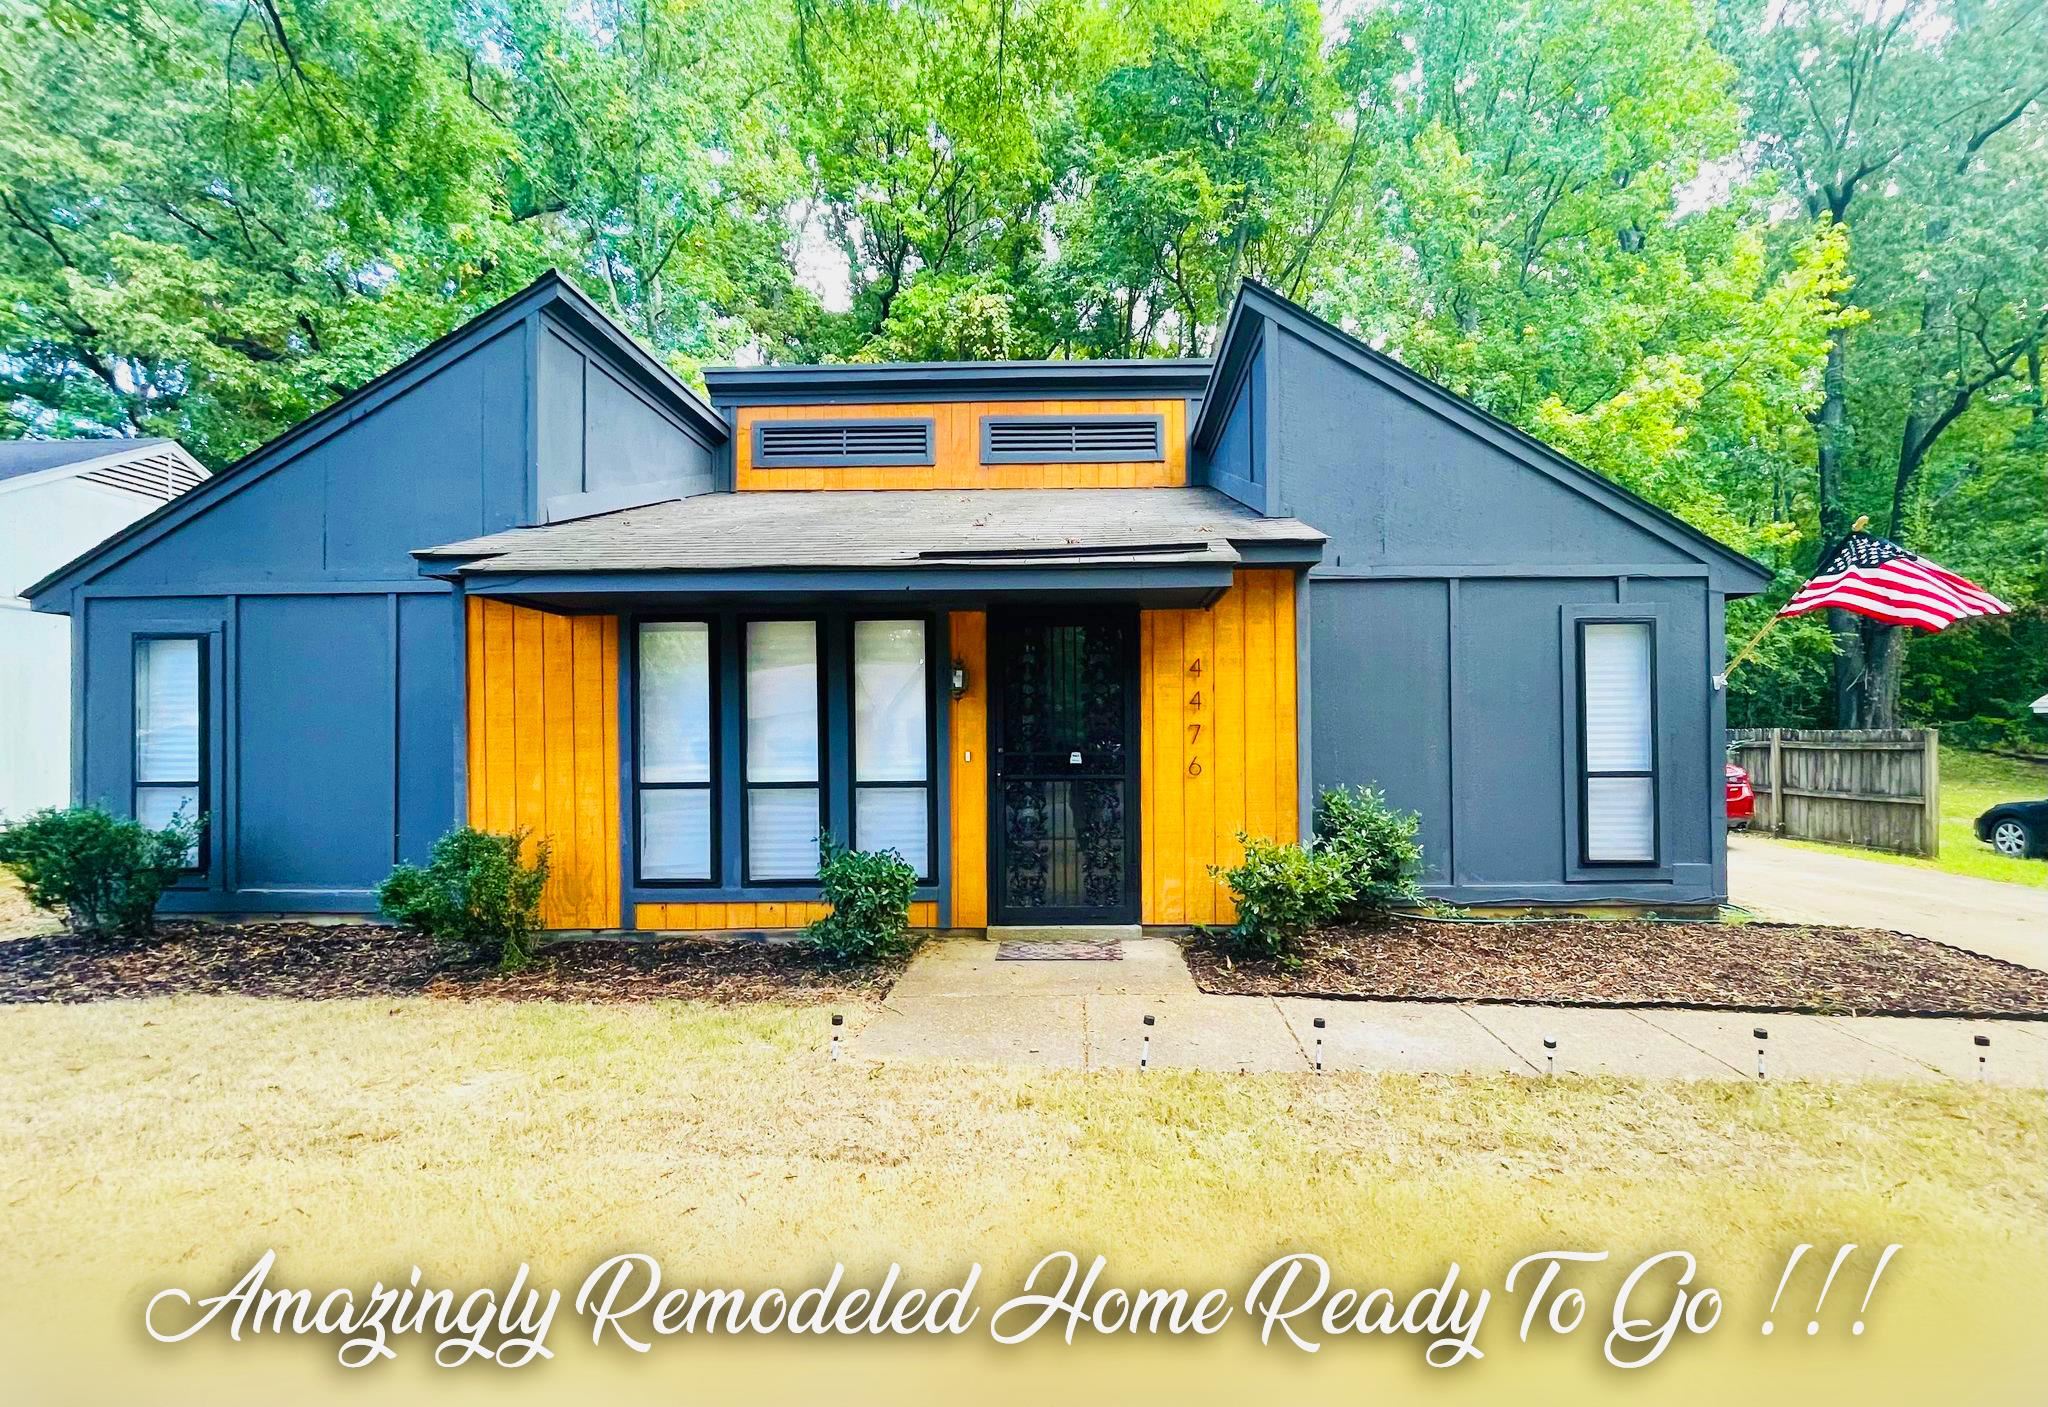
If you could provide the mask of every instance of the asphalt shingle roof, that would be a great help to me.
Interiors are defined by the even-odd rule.
[[[465,573],[536,573],[981,566],[1070,560],[1227,563],[1239,559],[1234,544],[1263,543],[1319,547],[1325,535],[1294,518],[1264,518],[1211,488],[754,492],[708,494],[543,526],[523,528],[415,551],[421,558],[464,559],[455,569]]]

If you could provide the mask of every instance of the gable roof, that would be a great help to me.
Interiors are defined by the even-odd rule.
[[[208,471],[174,440],[162,437],[101,437],[61,440],[21,440],[0,442],[0,493],[48,481],[80,478],[105,487],[164,502],[197,486],[208,478]]]
[[[1384,387],[1433,412],[1537,472],[1585,496],[1687,554],[1732,572],[1731,594],[1748,595],[1768,587],[1774,575],[1768,568],[1587,466],[1581,464],[1446,387],[1413,370],[1268,287],[1249,279],[1242,283],[1219,343],[1210,386],[1191,432],[1191,445],[1204,450],[1212,446],[1230,409],[1226,395],[1255,348],[1263,321],[1274,322]]]
[[[105,569],[201,511],[366,415],[441,368],[542,310],[563,319],[613,355],[617,365],[654,391],[711,445],[724,442],[730,433],[723,419],[661,362],[648,353],[557,270],[550,269],[526,287],[465,322],[390,369],[315,414],[289,428],[193,490],[141,518],[32,585],[23,594],[32,600],[69,587],[84,573]]]

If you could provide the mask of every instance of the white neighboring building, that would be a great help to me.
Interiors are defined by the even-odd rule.
[[[208,472],[176,441],[159,438],[0,442],[0,817],[17,817],[44,806],[67,804],[70,798],[70,621],[67,617],[36,613],[15,593],[202,481]]]

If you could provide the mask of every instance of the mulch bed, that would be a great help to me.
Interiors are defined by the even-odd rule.
[[[269,922],[238,924],[162,921],[154,938],[130,945],[93,942],[62,933],[0,940],[0,1004],[75,1003],[192,994],[311,1000],[415,996],[526,1001],[630,1001],[690,999],[726,1004],[761,1002],[816,1004],[881,995],[894,982],[902,964],[850,971],[829,969],[804,948],[758,941],[579,941],[550,946],[524,971],[511,974],[443,957],[424,939],[387,927]]]
[[[1315,934],[1299,967],[1231,960],[1212,939],[1199,939],[1188,948],[1189,964],[1202,991],[1222,994],[1525,1002],[1572,1005],[1669,1005],[1838,1013],[2048,1017],[2048,974],[1909,935],[1880,930],[1790,924],[1571,920],[1480,922],[1396,918],[1381,926],[1338,927]]]

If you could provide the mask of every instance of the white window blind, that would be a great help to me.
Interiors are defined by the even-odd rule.
[[[746,638],[746,687],[747,873],[752,880],[805,879],[817,875],[817,838],[820,827],[818,624],[814,621],[756,621],[748,624]]]
[[[712,878],[711,801],[712,763],[710,626],[703,622],[649,622],[639,628],[639,752],[640,874],[650,880],[708,880]]]
[[[863,850],[894,849],[923,876],[929,873],[930,806],[928,785],[927,664],[924,622],[912,620],[861,620],[854,625],[855,846]]]
[[[148,828],[160,829],[179,816],[192,821],[202,813],[202,693],[201,642],[195,638],[137,639],[134,648],[134,690],[135,724],[133,816]],[[185,857],[188,869],[199,864],[197,847]]]
[[[1584,850],[1586,863],[1650,863],[1657,855],[1652,683],[1652,626],[1647,622],[1588,622],[1581,625],[1580,654],[1584,789]]]

